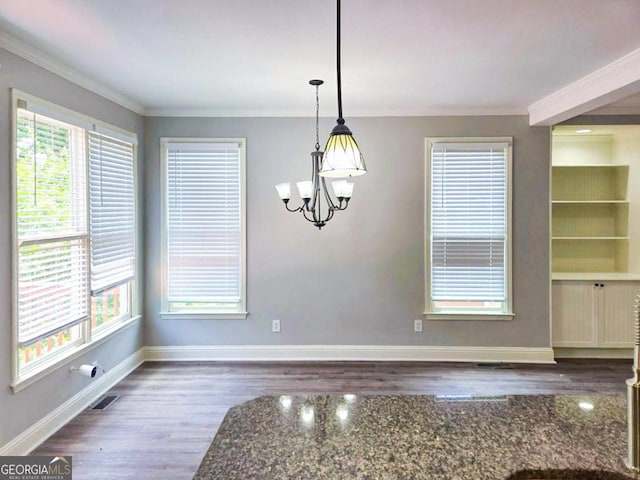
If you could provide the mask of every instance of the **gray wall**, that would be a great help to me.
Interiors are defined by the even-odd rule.
[[[137,133],[142,143],[144,118],[26,61],[0,48],[0,162],[0,393],[0,446],[9,441],[80,391],[89,384],[89,380],[69,373],[68,362],[62,362],[52,374],[14,395],[9,386],[11,381],[12,331],[11,308],[11,196],[10,189],[11,169],[10,165],[11,133],[11,101],[10,88],[14,87],[43,99]],[[74,361],[75,365],[98,360],[108,369],[142,347],[142,325],[134,325],[82,357]],[[139,159],[143,159],[143,152],[141,147]]]
[[[549,199],[550,133],[547,127],[529,127],[527,116],[467,117],[354,118],[347,120],[366,157],[369,173],[357,178],[353,201],[346,212],[339,212],[321,232],[295,214],[286,212],[274,189],[276,182],[306,180],[310,174],[310,152],[314,143],[313,118],[147,118],[145,122],[145,201],[146,262],[145,345],[173,345],[330,344],[389,345],[498,346],[549,347]],[[513,229],[513,286],[515,319],[511,321],[425,321],[423,334],[413,333],[413,319],[421,318],[424,307],[424,192],[424,138],[430,136],[514,136]],[[161,216],[159,139],[163,136],[247,137],[248,247],[248,318],[244,320],[171,320],[159,318],[160,304]],[[321,118],[321,134],[324,139],[335,121]],[[271,334],[270,321],[277,318],[282,320],[282,333]]]

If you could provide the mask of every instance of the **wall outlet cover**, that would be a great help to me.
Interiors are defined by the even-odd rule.
[[[414,320],[414,331],[417,332],[422,332],[423,330],[423,323],[422,319],[418,319]]]
[[[272,332],[277,333],[279,333],[281,329],[280,319],[275,319],[273,320],[272,321]]]

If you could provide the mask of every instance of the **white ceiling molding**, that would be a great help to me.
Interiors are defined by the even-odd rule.
[[[239,110],[201,109],[157,108],[145,109],[144,116],[157,117],[238,117],[242,118],[251,117],[310,117],[309,108],[301,110],[289,109],[278,111]],[[402,112],[366,111],[354,111],[349,114],[349,118],[368,117],[412,117],[435,116],[507,116],[524,115],[528,113],[526,108],[464,108],[453,107],[449,108],[423,109],[413,111]],[[322,118],[334,118],[334,115],[321,115]]]
[[[640,91],[640,48],[634,51],[539,100],[528,107],[529,115],[529,122],[531,126],[542,125],[553,125],[576,116],[604,106],[634,94]]]
[[[0,31],[0,47],[67,80],[76,84],[121,106],[141,115],[145,115],[145,109],[143,105],[125,96],[81,73],[71,67],[2,31]]]

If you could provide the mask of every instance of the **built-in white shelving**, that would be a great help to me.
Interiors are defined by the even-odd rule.
[[[561,164],[552,163],[552,272],[612,272],[621,273],[629,271],[627,263],[629,234],[629,204],[627,192],[629,165],[625,163],[614,163],[611,154],[611,136],[599,135],[594,138],[567,136],[554,139],[554,147],[559,147]]]
[[[552,220],[551,227],[552,249],[552,335],[554,347],[587,348],[629,348],[633,342],[633,312],[634,298],[640,287],[640,194],[628,186],[637,184],[640,179],[640,126],[600,126],[590,127],[595,134],[576,135],[576,127],[562,126],[554,128],[552,146]]]

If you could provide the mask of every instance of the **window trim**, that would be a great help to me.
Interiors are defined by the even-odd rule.
[[[243,319],[248,315],[246,303],[247,289],[246,206],[247,202],[246,185],[246,138],[214,137],[160,137],[161,175],[161,195],[162,199],[161,218],[161,303],[161,310],[159,314],[162,319],[183,320]],[[240,147],[240,199],[241,233],[241,298],[237,308],[221,308],[217,310],[170,311],[168,301],[168,166],[167,145],[173,143],[238,143]]]
[[[66,363],[92,350],[123,330],[128,328],[141,318],[138,280],[141,270],[141,261],[139,253],[140,230],[138,174],[138,139],[137,134],[56,104],[19,90],[12,87],[11,98],[10,167],[11,171],[11,276],[11,375],[10,388],[16,393],[43,378]],[[56,352],[20,372],[19,357],[18,322],[18,276],[19,254],[17,230],[17,120],[18,110],[20,102],[26,102],[28,109],[69,123],[132,143],[133,149],[135,224],[136,279],[130,281],[130,315],[124,318],[114,320],[113,325],[93,333],[88,321],[81,325],[81,338],[65,346]],[[87,176],[87,202],[89,188]],[[87,271],[90,276],[90,260]],[[87,205],[87,216],[89,219],[89,210]],[[87,175],[89,165],[87,160]]]
[[[425,212],[425,306],[424,315],[427,320],[512,320],[515,316],[513,309],[513,300],[512,283],[513,273],[512,252],[513,248],[512,221],[513,148],[513,137],[426,137],[425,142],[425,196],[424,200]],[[435,311],[432,306],[431,291],[431,210],[430,206],[432,173],[431,168],[432,147],[439,143],[507,143],[506,174],[507,179],[506,204],[506,233],[507,237],[506,242],[507,255],[506,262],[506,288],[507,298],[502,312],[496,311],[445,311]]]

